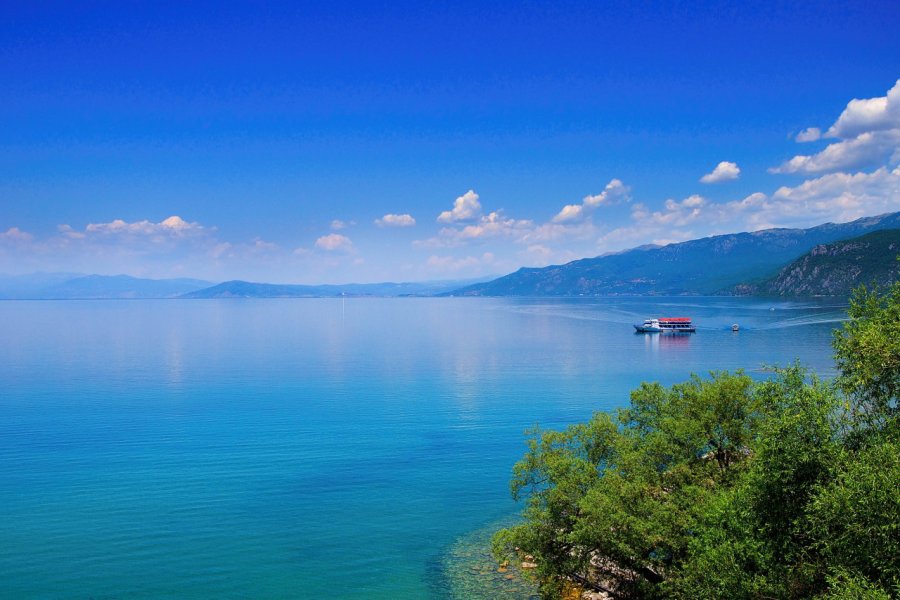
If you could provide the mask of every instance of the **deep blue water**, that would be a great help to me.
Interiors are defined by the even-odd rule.
[[[446,559],[462,538],[516,512],[507,488],[511,466],[524,450],[523,431],[528,426],[560,427],[627,403],[629,390],[643,380],[680,381],[693,372],[743,367],[763,378],[762,365],[800,360],[825,376],[831,374],[831,332],[842,315],[841,307],[738,299],[346,299],[297,300],[0,302],[0,596],[9,598],[448,598],[455,584]],[[693,336],[635,335],[630,324],[651,316],[692,316],[701,329]],[[734,321],[743,327],[737,335],[728,329]]]

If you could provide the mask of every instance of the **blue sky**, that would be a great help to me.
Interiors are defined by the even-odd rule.
[[[733,231],[843,221],[900,208],[900,8],[894,3],[490,3],[72,3],[6,2],[0,12],[0,272],[66,271],[310,283],[465,278],[560,262],[648,243],[662,243]]]

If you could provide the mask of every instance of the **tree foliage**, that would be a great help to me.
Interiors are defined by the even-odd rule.
[[[850,401],[857,417],[877,426],[882,425],[897,413],[897,403],[900,392],[900,281],[881,294],[877,288],[869,289],[863,286],[854,291],[848,312],[849,319],[841,329],[836,330],[834,339],[835,359],[841,374],[838,380]]]
[[[632,392],[630,405],[612,413],[597,412],[589,421],[560,431],[530,430],[526,455],[515,465],[511,487],[514,498],[526,500],[523,522],[494,536],[495,555],[508,558],[517,551],[534,556],[543,596],[557,598],[574,583],[619,598],[900,598],[900,437],[897,425],[897,394],[900,389],[900,283],[884,293],[862,289],[852,297],[848,321],[834,338],[835,356],[840,375],[835,382],[821,382],[796,364],[779,370],[772,379],[756,383],[743,373],[716,372],[669,387],[647,382]]]

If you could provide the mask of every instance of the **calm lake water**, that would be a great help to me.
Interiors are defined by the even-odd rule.
[[[678,382],[693,372],[743,368],[763,378],[762,366],[799,360],[824,375],[831,375],[831,332],[844,312],[841,307],[739,299],[409,299],[258,300],[0,302],[0,595],[6,598],[438,598],[494,596],[476,589],[481,547],[490,531],[517,511],[507,489],[511,466],[524,450],[523,429],[534,424],[558,428],[628,402],[628,392],[643,380]],[[631,324],[650,316],[692,316],[700,330],[692,336],[635,335]]]

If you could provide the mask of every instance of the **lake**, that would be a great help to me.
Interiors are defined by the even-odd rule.
[[[518,510],[507,489],[511,466],[525,452],[523,429],[535,424],[555,429],[627,403],[629,391],[646,379],[670,384],[709,370],[744,368],[756,377],[768,376],[762,367],[799,360],[824,376],[833,375],[830,340],[844,309],[829,302],[796,303],[725,298],[504,299],[337,299],[0,302],[0,595],[7,598],[416,598],[491,597],[478,578],[487,580],[483,541]],[[651,316],[691,316],[699,332],[686,336],[639,335],[631,325]],[[490,581],[485,586],[512,586],[529,596],[521,582]]]

